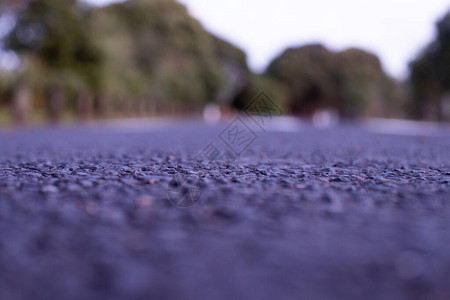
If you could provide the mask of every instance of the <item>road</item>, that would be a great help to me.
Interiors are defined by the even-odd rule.
[[[101,125],[5,130],[0,130],[0,299],[331,299],[450,299],[450,133],[444,130],[431,134],[395,134],[377,133],[365,127],[349,125],[325,129],[317,129],[306,124],[269,124],[265,127],[249,125],[251,120],[243,118],[211,126],[196,121],[160,122],[130,126]]]

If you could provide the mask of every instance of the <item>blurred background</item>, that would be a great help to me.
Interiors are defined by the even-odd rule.
[[[388,118],[450,122],[450,4],[440,0],[421,1],[385,0],[372,3],[350,0],[341,1],[321,0],[313,3],[287,0],[258,2],[251,1],[159,0],[102,1],[98,0],[3,0],[0,4],[0,124],[33,124],[115,118],[200,116],[206,107],[225,115],[241,110],[261,91],[265,91],[287,114],[309,119],[324,113],[342,120],[356,120],[368,118]]]

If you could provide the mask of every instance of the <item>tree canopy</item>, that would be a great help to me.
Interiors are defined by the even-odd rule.
[[[291,110],[295,113],[308,116],[318,109],[331,108],[337,109],[342,117],[351,118],[361,116],[389,116],[397,102],[395,95],[396,85],[393,79],[384,73],[379,59],[374,55],[359,49],[351,49],[341,52],[334,52],[319,44],[315,44],[288,49],[273,61],[266,70],[267,75],[279,80],[287,86],[289,91],[289,103]]]
[[[112,110],[140,109],[155,103],[174,105],[178,104],[198,106],[211,102],[231,103],[236,94],[240,93],[244,87],[233,78],[239,77],[245,83],[250,72],[247,65],[245,52],[206,31],[199,22],[190,16],[186,8],[174,0],[131,0],[102,7],[92,7],[75,0],[24,0],[18,5],[14,2],[8,7],[4,6],[3,13],[7,10],[14,16],[14,26],[3,40],[3,47],[20,55],[28,83],[33,87],[33,94],[35,99],[50,97],[46,91],[68,97],[83,91],[94,95],[98,106]],[[74,100],[64,101],[59,99],[63,108],[71,105]]]
[[[437,22],[437,34],[434,39],[418,56],[415,60],[410,63],[410,76],[409,80],[412,94],[411,105],[413,115],[417,118],[436,119],[442,120],[446,119],[450,120],[450,112],[444,110],[444,104],[449,100],[445,97],[450,91],[450,12],[448,12],[441,20]]]
[[[242,50],[205,30],[197,20],[190,16],[186,8],[175,0],[129,0],[96,8],[78,0],[18,0],[0,3],[0,14],[10,16],[14,21],[10,30],[2,39],[0,46],[19,55],[21,65],[16,71],[18,76],[6,76],[0,87],[0,97],[14,97],[22,94],[19,107],[31,106],[38,109],[46,108],[55,121],[65,111],[78,111],[85,115],[92,110],[100,115],[123,112],[133,115],[155,112],[155,107],[172,110],[177,107],[200,108],[211,102],[243,108],[261,91],[266,91],[286,113],[309,115],[322,108],[336,108],[342,117],[351,118],[363,116],[397,116],[400,110],[397,83],[384,72],[380,62],[375,55],[359,49],[334,52],[319,44],[288,49],[272,62],[263,74],[254,74],[249,70],[245,54]],[[424,55],[417,64],[412,80],[418,92],[434,90],[440,91],[449,86],[447,72],[443,66],[436,68],[448,51],[448,22],[441,22],[439,38],[430,51],[433,55]],[[25,95],[31,95],[30,101],[25,101]]]

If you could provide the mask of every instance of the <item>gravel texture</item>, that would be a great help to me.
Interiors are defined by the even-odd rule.
[[[191,121],[160,126],[144,126],[132,128],[88,127],[45,128],[0,131],[0,299],[271,299],[396,299],[450,299],[450,134],[445,131],[433,136],[377,135],[361,128],[347,126],[324,130],[315,129],[306,125],[293,132],[255,129],[256,139],[238,158],[210,160],[199,154],[212,140],[219,149],[228,149],[219,136],[227,124],[207,126]],[[193,202],[173,202],[172,195],[188,196]]]

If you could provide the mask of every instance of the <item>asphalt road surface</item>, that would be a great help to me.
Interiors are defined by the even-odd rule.
[[[308,125],[295,126],[281,122],[259,126],[249,125],[250,119],[240,119],[210,127],[194,121],[141,124],[134,126],[99,126],[0,130],[0,299],[259,299],[303,299],[308,300],[377,299],[450,299],[450,135],[448,131],[379,133],[368,127],[346,126],[330,129],[316,129]]]

